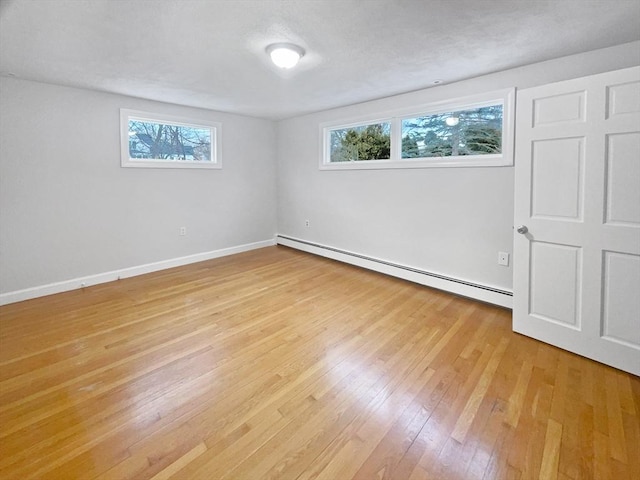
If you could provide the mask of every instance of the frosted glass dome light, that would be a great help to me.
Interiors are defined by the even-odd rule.
[[[270,56],[273,63],[277,66],[284,69],[289,69],[294,67],[305,53],[304,49],[294,44],[282,43],[276,43],[268,46],[266,50]]]

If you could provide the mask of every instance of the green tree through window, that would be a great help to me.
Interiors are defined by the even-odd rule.
[[[427,115],[402,120],[402,158],[416,158],[496,154],[501,154],[503,105],[493,105],[486,107]]]
[[[346,162],[389,159],[391,151],[390,142],[390,123],[378,123],[368,125],[332,130],[331,133],[331,162]]]

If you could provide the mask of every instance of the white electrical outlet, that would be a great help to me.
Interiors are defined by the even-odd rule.
[[[498,252],[498,263],[499,265],[508,266],[509,264],[509,257],[510,257],[509,253],[505,252]]]
[[[310,220],[306,219],[305,222],[305,227],[310,227]]]
[[[180,227],[179,231],[179,235],[181,236],[185,236],[187,234],[186,229],[186,227],[182,226],[184,227]]]

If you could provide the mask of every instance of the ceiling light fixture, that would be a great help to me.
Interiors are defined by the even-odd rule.
[[[273,63],[280,68],[287,69],[293,68],[304,55],[305,53],[304,49],[296,45],[288,43],[278,43],[267,46],[266,51],[270,56]]]

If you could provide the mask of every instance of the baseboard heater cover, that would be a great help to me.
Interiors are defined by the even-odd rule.
[[[277,243],[286,246],[365,268],[435,288],[511,309],[513,302],[513,292],[464,280],[459,279],[372,257],[304,240],[282,235],[276,235]]]

